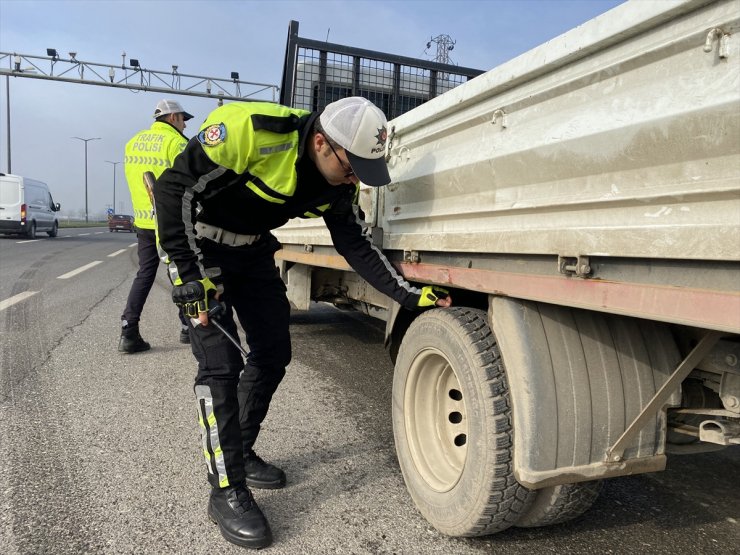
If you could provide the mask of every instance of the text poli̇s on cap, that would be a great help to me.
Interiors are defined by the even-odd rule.
[[[348,97],[328,104],[320,116],[320,123],[328,137],[345,149],[352,169],[360,181],[371,186],[387,185],[391,181],[384,156],[387,137],[387,121],[384,113],[371,102],[361,97]]]
[[[182,113],[185,121],[192,119],[192,115],[186,112],[178,102],[173,100],[163,99],[158,102],[153,117],[156,119],[162,116],[170,114]]]

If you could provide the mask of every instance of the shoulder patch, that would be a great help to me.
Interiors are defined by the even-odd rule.
[[[220,124],[214,124],[207,127],[198,134],[198,139],[201,144],[208,146],[214,146],[223,143],[226,138],[226,126],[221,122]]]

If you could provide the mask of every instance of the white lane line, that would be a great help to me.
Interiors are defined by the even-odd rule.
[[[114,257],[122,253],[126,252],[126,249],[123,249],[116,251],[106,256],[110,257]]]
[[[138,245],[138,243],[133,243],[129,245],[128,244],[128,248],[134,247]]]
[[[96,232],[93,234],[101,234],[104,232]]]
[[[20,244],[34,242],[40,241],[42,239],[33,239],[29,240],[17,241],[16,244]]]
[[[80,236],[84,236],[91,235],[91,233],[80,233],[76,235]]]
[[[25,291],[7,299],[0,301],[0,311],[4,310],[9,307],[30,297],[38,293],[37,291]]]
[[[94,261],[77,269],[57,277],[57,279],[68,279],[93,267],[97,265],[102,263],[102,261]]]

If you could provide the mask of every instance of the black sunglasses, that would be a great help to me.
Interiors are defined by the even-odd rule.
[[[339,162],[342,169],[346,172],[344,177],[351,177],[355,174],[350,165],[344,163],[344,162],[338,155],[336,151],[329,140],[327,139],[327,143],[332,151]]]

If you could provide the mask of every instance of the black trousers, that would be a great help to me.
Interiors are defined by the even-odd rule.
[[[138,324],[146,301],[155,280],[157,271],[161,263],[157,249],[155,230],[137,228],[137,249],[139,268],[132,284],[121,320],[131,325]],[[178,311],[179,318],[183,325],[187,325],[187,319]]]
[[[290,308],[284,284],[275,265],[274,253],[280,246],[272,235],[267,234],[252,246],[226,247],[204,239],[199,243],[203,256],[203,264],[212,281],[223,286],[221,300],[226,306],[226,312],[218,321],[235,337],[239,337],[233,315],[234,311],[246,334],[249,354],[246,364],[237,348],[213,325],[191,327],[191,348],[199,364],[195,384],[201,430],[201,437],[211,485],[217,488],[244,482],[243,454],[253,448],[274,393],[285,374],[285,369],[291,358],[289,327]]]

